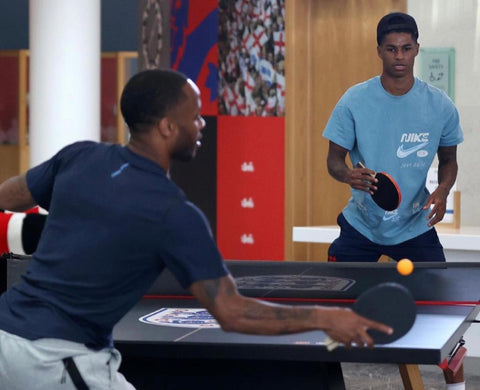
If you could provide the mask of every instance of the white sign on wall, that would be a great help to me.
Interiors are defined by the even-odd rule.
[[[419,61],[420,67],[420,78],[428,83],[441,89],[454,101],[455,61],[455,48],[421,48]]]

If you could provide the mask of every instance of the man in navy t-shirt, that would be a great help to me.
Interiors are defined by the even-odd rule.
[[[132,135],[126,147],[92,142],[78,142],[64,148],[49,160],[0,185],[0,208],[21,212],[37,204],[50,212],[36,251],[22,280],[0,297],[0,389],[38,389],[73,388],[84,382],[91,388],[133,389],[118,371],[120,356],[112,342],[112,328],[145,293],[166,266],[183,286],[189,289],[195,297],[215,318],[224,330],[260,334],[280,334],[322,329],[331,337],[349,346],[353,344],[373,346],[366,330],[370,328],[389,333],[391,328],[359,316],[347,309],[312,306],[298,307],[271,304],[240,295],[222,260],[204,216],[168,177],[171,159],[191,160],[200,146],[205,121],[200,114],[201,107],[199,89],[192,81],[178,72],[162,70],[148,70],[135,75],[127,84],[121,97],[121,111]],[[80,375],[72,375],[72,366],[77,367]]]

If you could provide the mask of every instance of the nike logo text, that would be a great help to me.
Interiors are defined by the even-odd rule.
[[[428,132],[426,133],[404,133],[402,134],[400,142],[427,142],[429,137],[429,133]]]

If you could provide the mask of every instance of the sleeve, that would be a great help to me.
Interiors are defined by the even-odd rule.
[[[228,271],[211,233],[209,225],[205,216],[196,206],[191,203],[186,201],[182,201],[173,206],[168,212],[166,216],[166,225],[168,228],[168,234],[165,238],[161,256],[165,264],[174,275],[182,286],[186,288],[196,281],[200,280],[215,279],[227,275]]]
[[[78,142],[65,147],[48,160],[28,170],[26,176],[28,187],[35,201],[38,205],[46,210],[49,210],[56,176],[61,167],[62,163],[66,161],[74,154],[78,151],[83,149],[87,145],[93,144],[93,142],[87,141],[85,142]]]
[[[48,160],[27,171],[26,178],[28,187],[35,201],[38,205],[46,210],[49,210],[55,177],[58,167],[56,156],[55,156]]]
[[[445,125],[443,129],[439,145],[442,146],[452,146],[460,144],[464,140],[462,128],[461,129],[458,111],[453,103],[447,95],[445,95],[445,106],[444,111],[446,116]]]
[[[352,150],[355,143],[355,124],[352,113],[344,102],[344,97],[338,102],[331,115],[324,130],[323,135],[324,137],[338,145],[348,150]]]

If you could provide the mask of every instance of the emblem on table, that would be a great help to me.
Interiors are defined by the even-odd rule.
[[[220,326],[217,322],[207,310],[198,308],[162,308],[139,318],[139,321],[149,324],[165,326],[188,328],[219,328]]]
[[[236,282],[239,289],[281,290],[304,290],[327,291],[347,291],[355,282],[354,280],[335,277],[303,275],[258,275],[256,276],[251,276],[237,277]]]

